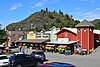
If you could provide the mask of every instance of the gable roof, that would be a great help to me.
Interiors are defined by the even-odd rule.
[[[59,32],[55,33],[58,34],[63,30],[64,30],[64,29],[69,31],[75,34],[77,34],[77,28],[67,28],[66,27],[62,28]]]
[[[86,20],[83,20],[83,21],[76,25],[75,27],[95,27],[93,24]]]

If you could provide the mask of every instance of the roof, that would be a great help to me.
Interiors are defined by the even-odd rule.
[[[49,47],[54,46],[56,45],[46,45],[46,47]]]
[[[76,43],[78,41],[74,41],[64,42],[57,41],[55,42],[47,42],[45,43],[54,44],[69,44]]]
[[[58,48],[65,48],[67,46],[65,45],[62,45],[58,46]]]
[[[28,39],[24,40],[19,40],[15,41],[15,42],[28,43],[42,43],[48,41],[50,39]]]
[[[77,34],[77,28],[71,28],[63,27],[61,30],[56,33],[57,34],[59,34],[63,29],[64,31],[64,29],[69,31],[75,34]]]
[[[93,30],[94,34],[100,34],[100,30]]]
[[[77,34],[77,28],[68,28],[64,27],[63,29],[69,30],[70,31],[76,34]]]
[[[76,25],[75,27],[95,27],[93,24],[86,20],[83,20],[83,21]]]

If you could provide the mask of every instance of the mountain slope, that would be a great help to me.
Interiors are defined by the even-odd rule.
[[[23,20],[22,21],[10,24],[6,27],[8,30],[14,30],[12,31],[19,30],[23,30],[24,31],[29,30],[33,30],[40,31],[42,29],[47,30],[51,28],[51,27],[55,25],[56,27],[60,27],[61,28],[65,26],[69,27],[73,27],[78,23],[81,21],[75,20],[72,18],[72,14],[71,16],[67,14],[63,14],[63,12],[59,11],[59,13],[55,12],[57,11],[51,12],[47,10],[42,10],[38,12],[36,12],[34,13],[30,15],[30,16]]]

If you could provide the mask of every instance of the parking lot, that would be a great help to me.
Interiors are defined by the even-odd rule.
[[[47,52],[45,53],[47,57],[47,59],[50,60],[46,62],[60,62],[69,63],[75,65],[77,67],[96,67],[94,66],[99,67],[100,65],[100,57],[99,59],[100,55],[100,46],[97,51],[90,55],[86,55],[82,56],[78,55],[66,55],[66,56],[63,54],[55,53]]]

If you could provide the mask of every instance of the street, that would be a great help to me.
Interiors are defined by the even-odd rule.
[[[94,66],[99,67],[100,65],[100,57],[99,59],[100,55],[100,46],[97,51],[90,55],[83,55],[85,56],[81,55],[66,55],[66,56],[63,54],[55,53],[47,52],[45,53],[47,57],[47,59],[50,60],[46,62],[60,62],[69,63],[75,65],[77,67],[96,67]]]

